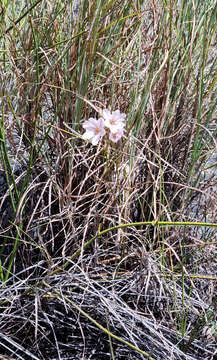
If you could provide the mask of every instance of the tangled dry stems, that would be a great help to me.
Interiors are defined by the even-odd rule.
[[[192,69],[185,72],[186,64],[178,63],[181,74],[171,75],[177,66],[174,53],[169,59],[165,34],[160,31],[161,9],[157,8],[155,2],[151,2],[141,35],[140,50],[144,57],[138,64],[137,39],[139,30],[137,16],[127,20],[124,30],[107,51],[108,39],[103,35],[97,49],[90,25],[95,13],[94,5],[82,24],[76,23],[76,33],[85,29],[84,39],[77,38],[69,45],[63,43],[61,51],[56,47],[45,50],[56,41],[54,35],[58,24],[47,17],[40,17],[22,33],[22,55],[18,54],[15,41],[11,42],[8,57],[13,74],[10,83],[16,86],[18,92],[8,91],[9,96],[3,94],[2,99],[7,105],[4,111],[4,127],[7,149],[2,149],[1,196],[1,240],[3,244],[1,256],[2,282],[0,300],[2,309],[0,331],[2,351],[8,355],[26,359],[77,359],[144,358],[145,352],[155,359],[214,359],[216,338],[215,325],[216,236],[211,229],[202,233],[200,229],[154,228],[149,226],[112,230],[85,247],[86,243],[102,229],[134,221],[189,219],[189,214],[198,220],[197,213],[192,211],[192,198],[202,195],[207,206],[204,187],[195,181],[199,160],[192,165],[192,154],[195,150],[195,140],[200,130],[204,157],[215,145],[212,134],[206,142],[202,135],[211,132],[212,123],[206,124],[207,107],[213,105],[213,92],[206,100],[200,126],[196,123],[199,89],[189,84]],[[96,114],[84,98],[100,107],[111,105],[129,115],[128,130],[122,143],[113,146],[105,143],[95,148],[73,136],[81,130],[81,120]],[[27,34],[30,29],[40,40],[40,69],[36,67],[30,49],[31,43]],[[197,64],[201,55],[194,41],[190,46],[195,55],[191,60]],[[123,62],[121,68],[113,58],[117,51]],[[40,27],[49,29],[47,38],[42,35]],[[106,19],[110,25],[114,8]],[[152,71],[152,79],[141,85]],[[70,25],[64,19],[62,31]],[[215,202],[215,194],[210,194],[209,200]],[[215,210],[211,215],[212,222],[216,219]],[[137,93],[133,101],[132,86]],[[11,255],[17,242],[13,262]],[[217,183],[214,175],[212,187]],[[38,24],[44,18],[47,22]],[[172,40],[176,34],[170,34]],[[6,155],[7,151],[11,170]],[[84,47],[80,53],[81,43]]]

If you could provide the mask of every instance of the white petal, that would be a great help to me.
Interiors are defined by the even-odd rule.
[[[104,128],[105,124],[105,122],[103,118],[102,117],[98,119],[98,126],[102,128]]]
[[[87,131],[82,135],[82,139],[86,140],[90,140],[92,137],[93,139],[94,133],[91,131]]]
[[[92,145],[97,145],[98,144],[101,137],[102,136],[97,135],[93,137],[91,141]]]
[[[117,123],[113,125],[110,125],[109,128],[112,133],[115,133],[124,129],[125,125],[124,123],[120,122]]]
[[[110,119],[112,114],[111,113],[108,109],[104,109],[102,112],[103,116],[105,120]]]
[[[101,133],[96,134],[99,135],[101,137],[103,137],[106,133],[105,129],[103,127],[100,132]]]
[[[116,143],[117,142],[120,140],[123,135],[123,129],[120,130],[115,133],[110,132],[109,137],[110,140]]]
[[[113,114],[119,116],[121,115],[119,108],[118,110],[113,111],[112,114],[113,116]]]
[[[90,130],[94,129],[97,125],[97,120],[94,118],[90,118],[86,121],[85,121],[83,125],[82,125],[84,129]]]

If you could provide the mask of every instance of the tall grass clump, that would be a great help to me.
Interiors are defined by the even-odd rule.
[[[217,187],[216,100],[216,46],[217,6],[215,0],[134,0],[18,1],[3,0],[0,7],[0,108],[0,278],[0,356],[16,359],[208,359],[216,359],[216,326],[216,268]]]

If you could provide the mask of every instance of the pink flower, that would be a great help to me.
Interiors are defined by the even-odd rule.
[[[113,133],[117,133],[125,127],[125,123],[124,123],[126,115],[122,113],[118,110],[111,112],[107,109],[105,109],[102,111],[102,115],[105,121],[105,126],[109,128],[112,134]]]
[[[93,145],[97,145],[101,138],[104,136],[106,132],[104,128],[105,124],[103,118],[99,118],[98,120],[94,118],[89,118],[88,120],[84,122],[83,127],[86,131],[83,135],[82,138],[85,140],[89,140],[92,144]]]
[[[122,128],[120,129],[116,132],[115,133],[111,132],[110,131],[109,138],[110,140],[116,143],[117,142],[121,139],[122,135],[123,137],[124,129]]]

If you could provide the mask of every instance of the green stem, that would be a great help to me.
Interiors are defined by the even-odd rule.
[[[79,249],[75,252],[73,254],[70,258],[62,267],[57,269],[53,271],[50,275],[53,275],[67,268],[76,257],[80,255],[81,251],[83,251],[93,243],[96,239],[109,232],[120,228],[124,228],[136,226],[148,226],[146,225],[155,226],[192,226],[213,227],[217,227],[217,223],[213,223],[193,222],[175,222],[163,221],[159,221],[155,220],[157,221],[136,222],[134,223],[120,224],[113,227],[108,228],[99,232],[92,238],[88,241]]]
[[[48,284],[45,282],[43,282],[45,286],[53,291],[57,296],[60,299],[64,298],[64,301],[66,301],[69,303],[84,316],[89,320],[96,326],[105,333],[111,337],[126,345],[132,349],[138,352],[143,355],[147,358],[151,360],[154,360],[151,356],[144,351],[140,349],[131,343],[116,335],[111,332],[100,324],[87,313],[83,310],[76,304],[73,302],[66,296],[61,295],[61,293],[54,289]]]

